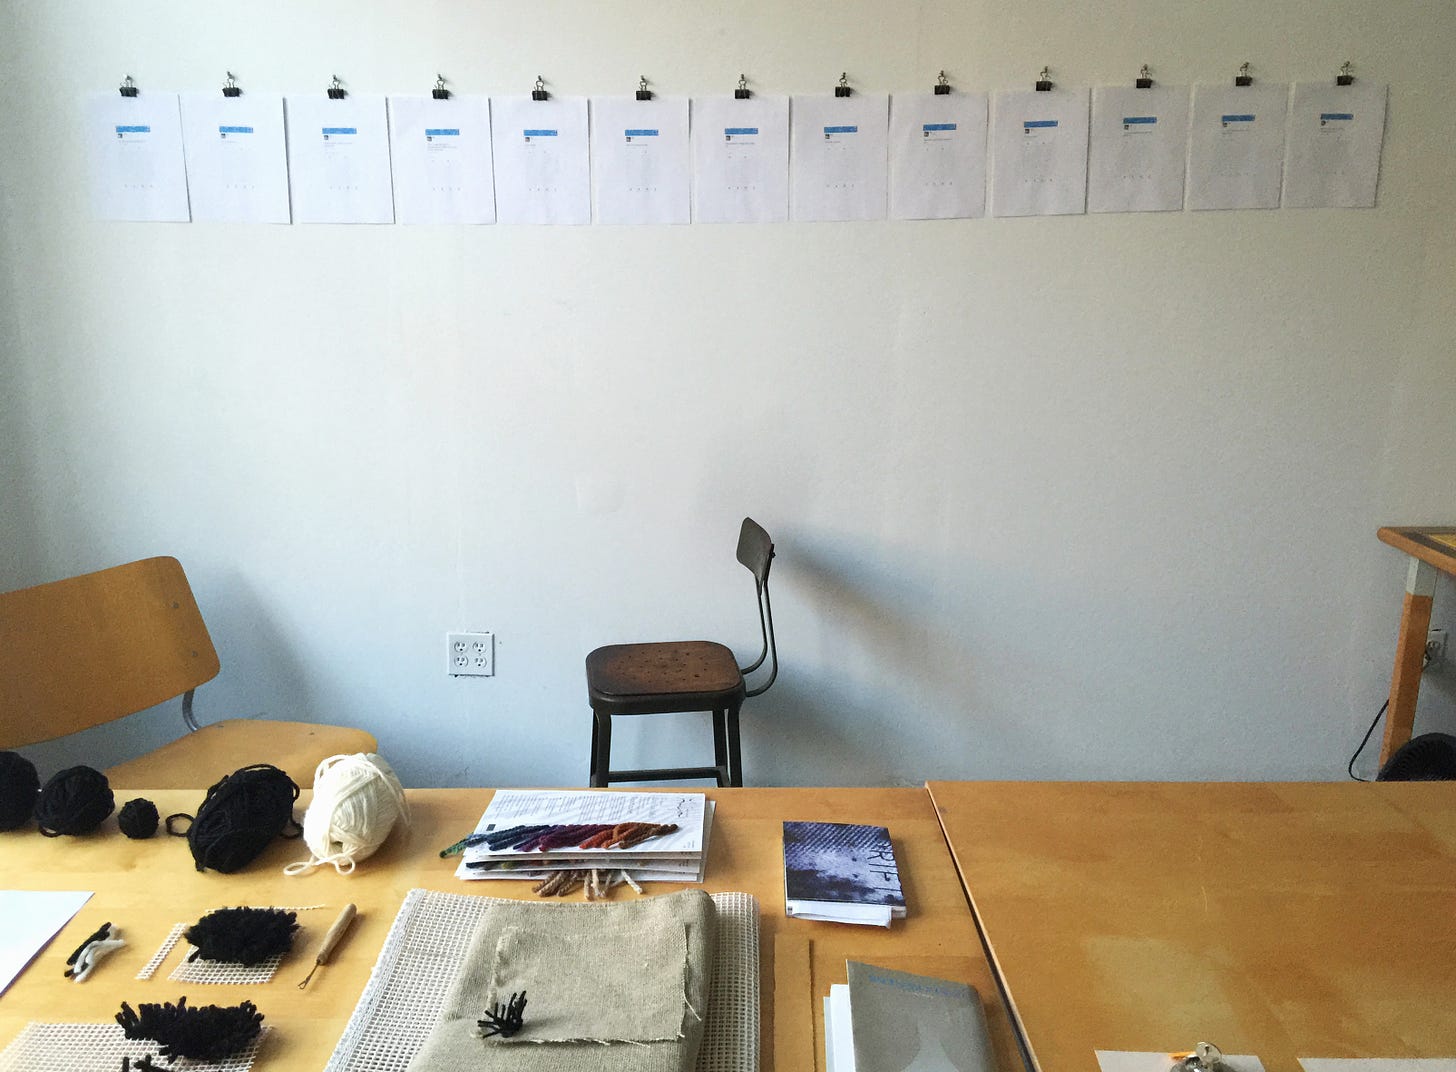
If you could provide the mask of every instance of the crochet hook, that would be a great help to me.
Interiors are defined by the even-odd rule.
[[[305,989],[318,967],[327,963],[335,948],[351,925],[357,913],[357,907],[352,903],[347,903],[337,919],[325,935],[313,966],[306,977],[297,985],[300,990]]]

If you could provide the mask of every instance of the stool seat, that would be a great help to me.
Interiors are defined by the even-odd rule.
[[[622,704],[639,707],[644,703],[663,702],[665,711],[712,710],[744,690],[744,682],[733,652],[723,644],[707,641],[686,641],[608,645],[596,649],[587,656],[586,669],[590,700],[593,706]],[[704,702],[701,708],[680,705],[700,696]]]

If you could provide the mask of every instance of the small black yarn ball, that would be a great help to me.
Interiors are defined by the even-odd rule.
[[[132,839],[147,839],[155,834],[159,825],[159,814],[154,802],[144,798],[135,798],[125,803],[118,816],[118,824],[123,834]]]
[[[258,764],[233,771],[211,787],[186,833],[197,871],[213,869],[223,873],[232,873],[244,867],[260,854],[269,843],[292,824],[298,832],[291,810],[301,790],[285,772],[271,765]],[[180,816],[168,816],[168,830],[175,833],[172,820]]]
[[[33,763],[16,752],[5,751],[0,753],[0,831],[14,830],[28,822],[34,813],[40,788],[38,773]]]
[[[91,767],[80,765],[59,772],[50,778],[42,789],[34,810],[41,833],[50,837],[88,833],[98,827],[114,810],[114,796],[105,775]]]

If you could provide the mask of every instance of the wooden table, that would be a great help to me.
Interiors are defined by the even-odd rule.
[[[1381,766],[1411,738],[1431,617],[1437,571],[1456,576],[1456,528],[1385,527],[1377,531],[1380,540],[1405,552],[1410,558],[1386,716],[1385,729],[1379,760]]]
[[[97,894],[0,999],[0,1047],[9,1043],[30,1020],[107,1022],[122,1003],[173,1001],[184,992],[192,1003],[254,1001],[276,1029],[260,1057],[259,1072],[319,1072],[345,1027],[405,893],[412,887],[529,898],[529,883],[509,881],[464,883],[453,878],[455,862],[438,859],[438,850],[472,830],[493,793],[488,790],[410,790],[414,822],[347,878],[326,869],[304,877],[284,877],[283,865],[307,855],[300,842],[278,841],[247,869],[235,875],[195,872],[185,841],[163,836],[135,843],[118,834],[114,816],[94,835],[46,840],[30,829],[0,835],[5,887],[24,889],[87,889]],[[845,958],[940,973],[972,983],[983,994],[1002,1072],[1020,1069],[1014,1031],[1000,1001],[929,796],[919,789],[754,789],[706,790],[718,803],[705,886],[710,892],[740,890],[757,896],[762,916],[762,1069],[795,1072],[822,1066],[822,998],[833,981],[844,981]],[[877,823],[890,829],[910,910],[908,919],[885,930],[785,919],[780,824],[788,819]],[[299,914],[305,928],[274,980],[267,985],[199,987],[166,980],[183,951],[175,951],[150,982],[133,979],[175,922],[192,922],[215,907],[238,904],[294,906],[327,903],[327,910]],[[120,926],[129,945],[102,962],[92,979],[78,985],[61,978],[66,955],[105,920]],[[347,900],[359,905],[360,916],[334,962],[321,968],[305,992],[297,990],[324,930]],[[171,790],[140,794],[154,800],[162,812],[194,811],[203,793]],[[649,894],[680,887],[651,883]],[[619,886],[613,899],[637,896]]]
[[[932,783],[928,787],[1035,1067],[1050,1072],[1097,1070],[1095,1049],[1172,1051],[1210,1040],[1230,1053],[1257,1053],[1270,1072],[1300,1072],[1296,1057],[1456,1056],[1456,787],[1448,783]]]

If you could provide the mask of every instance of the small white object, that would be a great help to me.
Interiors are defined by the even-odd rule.
[[[113,925],[108,928],[107,937],[90,942],[79,951],[71,973],[73,981],[82,982],[87,978],[102,958],[127,944],[121,939],[119,929]]]
[[[317,766],[314,782],[314,795],[303,820],[303,840],[313,854],[309,860],[292,863],[283,869],[286,875],[306,874],[327,863],[342,875],[352,873],[357,862],[371,856],[384,842],[398,820],[409,823],[409,812],[402,785],[388,763],[375,753],[331,756]]]

